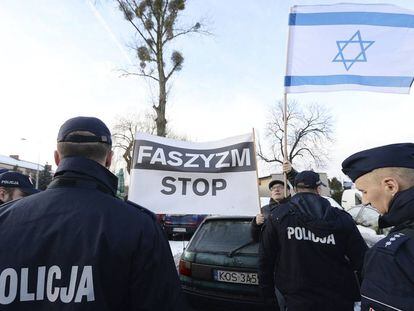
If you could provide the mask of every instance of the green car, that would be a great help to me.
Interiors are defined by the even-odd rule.
[[[274,306],[265,303],[258,285],[258,243],[252,242],[250,231],[252,217],[240,216],[207,217],[197,230],[187,246],[181,257],[179,265],[179,271],[182,288],[191,306],[196,310],[275,310]]]

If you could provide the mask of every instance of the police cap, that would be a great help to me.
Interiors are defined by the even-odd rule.
[[[35,189],[28,176],[17,172],[9,171],[1,174],[0,175],[0,187],[11,188],[18,188],[23,192],[30,195],[39,192],[39,190]]]
[[[350,177],[353,182],[360,177],[378,168],[395,167],[414,168],[414,143],[399,143],[397,144],[392,144],[361,151],[352,155],[343,161],[342,168],[343,173]]]
[[[62,125],[58,133],[57,142],[71,142],[82,143],[99,142],[108,144],[112,145],[111,135],[110,131],[106,125],[99,119],[94,117],[76,117],[68,120]],[[70,134],[79,131],[89,132],[94,135],[90,136],[79,134]]]
[[[318,174],[313,171],[302,171],[296,175],[294,182],[295,187],[306,188],[314,189],[321,185],[326,186],[320,179],[319,174]]]

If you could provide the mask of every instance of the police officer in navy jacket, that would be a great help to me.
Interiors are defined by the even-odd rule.
[[[18,172],[10,171],[6,171],[0,174],[0,204],[19,199],[39,192],[34,186],[30,180],[29,176],[22,174]]]
[[[331,310],[354,311],[354,301],[359,301],[359,289],[357,280],[354,272],[361,272],[364,255],[367,247],[353,220],[349,214],[330,205],[329,201],[319,195],[319,187],[323,186],[318,174],[311,171],[303,171],[297,175],[294,182],[296,193],[289,202],[274,209],[265,226],[259,250],[259,283],[266,299],[274,299],[274,286],[278,288],[285,298],[287,309],[295,311],[326,311]]]
[[[116,197],[117,179],[108,169],[112,158],[110,131],[100,119],[88,117],[78,117],[67,120],[60,128],[55,159],[58,166],[55,176],[48,189],[40,193],[3,205],[0,210],[0,311],[15,310],[94,310],[99,311],[154,310],[184,310],[178,277],[169,246],[153,214],[144,208],[129,202],[124,202]]]
[[[388,236],[379,242],[367,252],[364,264],[363,275],[363,282],[361,287],[362,305],[362,310],[366,311],[403,310],[414,310],[414,143],[401,143],[378,147],[359,152],[347,158],[342,164],[343,172],[350,177],[362,194],[363,204],[372,204],[382,215],[379,219],[379,228],[385,228],[394,226]]]

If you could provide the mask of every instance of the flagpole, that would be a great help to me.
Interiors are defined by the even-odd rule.
[[[284,161],[285,163],[288,159],[287,154],[287,94],[288,93],[284,92],[284,149]],[[283,173],[284,177],[284,196],[286,197],[288,196],[287,191],[287,173],[285,172]]]
[[[287,104],[288,98],[286,88],[285,86],[284,93],[284,108],[283,112],[284,122],[284,147],[283,149],[284,157],[283,161],[286,162],[288,159],[287,138],[287,122],[288,124],[287,115]],[[288,64],[289,56],[290,36],[291,36],[290,29],[290,25],[288,28],[288,34],[286,52],[286,61],[285,78],[288,74]],[[287,173],[283,172],[284,178],[284,194],[286,198],[288,196],[287,179]],[[292,6],[290,9],[290,13],[292,13]]]
[[[261,213],[261,209],[260,194],[260,189],[258,173],[258,168],[256,148],[255,131],[254,127],[252,130],[253,138],[254,157],[254,160],[256,165],[256,169],[257,187],[258,191],[257,192],[258,196],[257,194],[258,201],[259,213]]]

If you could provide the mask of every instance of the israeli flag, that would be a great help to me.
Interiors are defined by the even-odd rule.
[[[380,5],[338,4],[336,5],[301,6],[292,6],[289,18],[290,31],[289,35],[288,56],[285,80],[285,89],[287,93],[339,91],[348,90],[368,91],[398,93],[408,93],[414,77],[414,12],[392,5]]]

